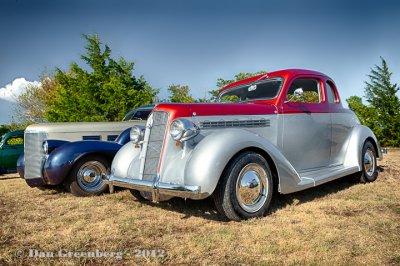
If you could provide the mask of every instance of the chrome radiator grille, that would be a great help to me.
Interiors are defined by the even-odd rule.
[[[25,164],[25,179],[37,178],[42,177],[42,169],[43,163],[45,156],[43,149],[43,141],[47,139],[46,133],[40,132],[42,133],[34,132],[25,132],[24,148]]]
[[[153,124],[150,130],[149,140],[147,146],[143,175],[143,180],[152,180],[157,174],[157,168],[159,164],[162,149],[168,120],[168,112],[162,112],[158,111],[153,113]]]

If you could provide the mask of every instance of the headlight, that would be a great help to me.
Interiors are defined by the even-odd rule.
[[[45,141],[43,143],[43,150],[46,155],[48,155],[48,143],[49,142]]]
[[[173,139],[180,142],[188,140],[194,137],[199,133],[200,129],[192,122],[186,119],[184,119],[178,118],[173,121],[170,126],[170,134]]]
[[[144,134],[145,128],[141,126],[134,126],[131,128],[130,135],[130,139],[134,144],[138,144],[139,142],[143,140],[144,136]]]

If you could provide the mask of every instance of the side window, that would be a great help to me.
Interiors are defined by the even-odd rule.
[[[22,145],[24,142],[24,140],[22,136],[14,136],[10,138],[6,141],[7,146],[8,145]]]
[[[338,103],[338,102],[335,91],[332,84],[331,85],[329,81],[324,84],[326,84],[326,88],[328,101],[330,103]]]
[[[294,81],[291,85],[288,91],[287,95],[287,99],[293,102],[317,103],[321,102],[321,97],[320,88],[318,80],[310,78],[299,78]],[[294,91],[300,88],[303,90],[303,96],[301,97],[294,97]]]

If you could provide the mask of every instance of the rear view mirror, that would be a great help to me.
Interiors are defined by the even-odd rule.
[[[249,93],[251,91],[253,91],[257,89],[257,85],[255,84],[248,87],[248,89]]]

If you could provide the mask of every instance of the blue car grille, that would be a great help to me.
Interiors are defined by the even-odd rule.
[[[43,163],[45,158],[45,154],[43,148],[43,143],[47,138],[46,133],[40,132],[25,132],[24,141],[24,145],[25,167],[25,171],[24,175],[25,179],[39,178],[42,177],[42,171]]]

